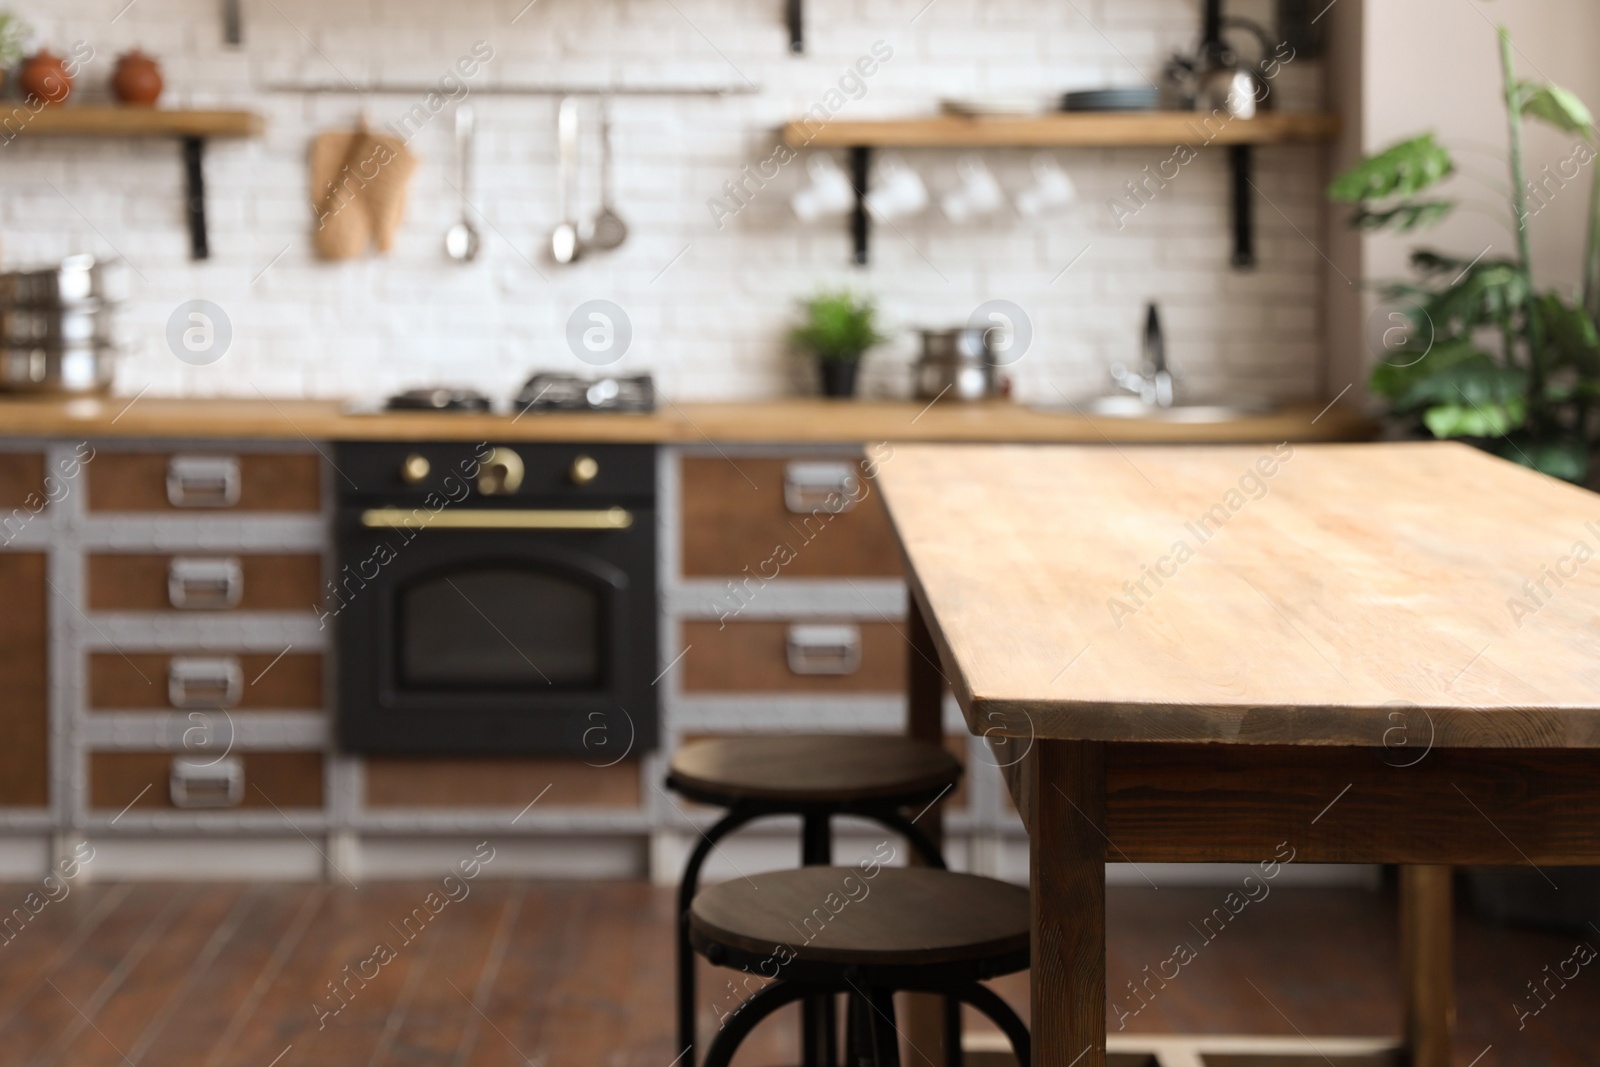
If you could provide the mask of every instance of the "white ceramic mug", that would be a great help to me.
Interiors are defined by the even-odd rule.
[[[877,168],[877,181],[866,197],[866,206],[873,215],[882,220],[891,220],[916,214],[926,208],[930,199],[928,191],[920,176],[895,155],[884,155]]]
[[[957,171],[962,183],[941,199],[941,207],[951,222],[962,223],[976,217],[991,214],[999,209],[1005,202],[1005,194],[996,178],[979,155],[969,154],[958,158]]]
[[[1015,205],[1019,213],[1025,217],[1032,218],[1051,210],[1071,204],[1077,200],[1077,191],[1071,179],[1060,167],[1053,157],[1043,152],[1034,156],[1030,164],[1034,177],[1034,183],[1016,195]]]
[[[855,194],[849,179],[828,153],[811,153],[805,164],[812,183],[792,196],[791,205],[797,217],[804,223],[811,223],[820,219],[839,216],[851,210],[854,204]]]

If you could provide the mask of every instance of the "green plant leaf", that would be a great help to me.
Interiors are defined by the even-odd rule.
[[[1421,307],[1437,332],[1450,333],[1486,324],[1497,324],[1523,306],[1528,296],[1528,276],[1515,262],[1508,260],[1482,260],[1466,269],[1455,283],[1436,293]]]
[[[1586,310],[1569,303],[1557,294],[1547,293],[1538,298],[1536,306],[1543,327],[1547,362],[1552,367],[1572,367],[1589,376],[1600,374],[1600,335]]]
[[[1463,437],[1499,437],[1521,425],[1525,411],[1523,402],[1519,398],[1499,403],[1477,404],[1443,404],[1428,408],[1423,414],[1423,423],[1438,438]]]
[[[791,343],[824,361],[856,362],[871,348],[888,339],[876,329],[876,305],[871,301],[857,298],[847,291],[823,291],[801,304],[806,318],[789,332]]]
[[[1456,206],[1453,201],[1441,200],[1427,200],[1405,202],[1386,210],[1360,210],[1352,217],[1351,226],[1370,232],[1392,226],[1395,231],[1403,233],[1424,226],[1431,226],[1445,218]]]
[[[1593,117],[1589,110],[1576,95],[1555,85],[1542,85],[1524,81],[1519,87],[1520,106],[1523,114],[1540,120],[1567,132],[1578,133],[1588,137],[1592,134]]]
[[[1450,338],[1436,342],[1430,347],[1398,351],[1374,367],[1370,381],[1371,391],[1390,398],[1393,411],[1401,415],[1433,404],[1497,400],[1518,395],[1524,383],[1522,373],[1517,369],[1504,367],[1466,338]]]
[[[1526,439],[1526,435],[1514,435],[1503,442],[1497,451],[1503,458],[1562,480],[1581,484],[1586,479],[1590,450],[1588,444],[1581,439],[1567,438],[1536,440]]]
[[[1331,200],[1347,203],[1361,203],[1392,196],[1411,197],[1452,173],[1454,165],[1449,153],[1428,133],[1393,146],[1374,156],[1369,157],[1338,176],[1329,184],[1327,195]]]

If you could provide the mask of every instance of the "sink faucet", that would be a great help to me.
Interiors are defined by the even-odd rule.
[[[1157,306],[1153,303],[1147,305],[1145,330],[1143,339],[1141,368],[1138,373],[1131,372],[1122,361],[1114,362],[1110,369],[1111,378],[1119,388],[1139,396],[1144,404],[1156,407],[1167,408],[1173,405],[1173,380],[1167,366],[1161,322]]]

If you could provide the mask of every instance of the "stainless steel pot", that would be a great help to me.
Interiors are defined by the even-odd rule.
[[[0,389],[16,392],[49,393],[92,393],[105,391],[111,386],[118,351],[115,345],[96,343],[23,347],[0,347]]]
[[[113,340],[111,307],[87,303],[80,306],[11,308],[0,305],[0,346],[17,348],[42,346],[53,347],[91,343],[108,343]]]
[[[914,367],[916,397],[922,399],[974,401],[998,395],[997,381],[986,329],[970,328],[921,331],[922,354]]]
[[[57,267],[38,270],[0,272],[0,304],[9,307],[73,307],[125,301],[129,294],[127,267],[119,261],[100,261],[88,254],[65,257]]]

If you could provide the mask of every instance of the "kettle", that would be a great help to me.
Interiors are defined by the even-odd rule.
[[[1202,42],[1192,57],[1176,53],[1166,66],[1166,76],[1192,104],[1197,110],[1221,112],[1232,118],[1249,119],[1267,107],[1270,88],[1263,71],[1274,50],[1274,44],[1268,32],[1256,22],[1243,18],[1229,17],[1221,20],[1223,26],[1244,30],[1259,42],[1262,55],[1255,63],[1247,63],[1231,44],[1219,38]]]

